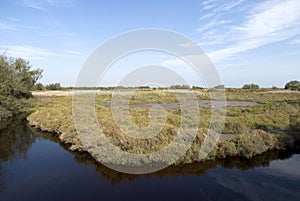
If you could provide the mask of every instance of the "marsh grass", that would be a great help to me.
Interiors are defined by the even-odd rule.
[[[299,142],[300,114],[300,103],[299,94],[289,93],[282,94],[274,93],[266,93],[262,90],[227,90],[226,95],[229,100],[255,101],[261,103],[257,105],[242,107],[228,107],[226,117],[225,125],[221,134],[230,134],[234,135],[231,141],[222,141],[218,142],[214,149],[205,160],[237,156],[249,158],[272,149],[282,149],[295,146]],[[114,121],[111,108],[102,105],[110,103],[112,96],[108,93],[102,93],[96,95],[96,106],[95,106],[97,118],[103,132],[112,143],[125,151],[133,153],[149,153],[160,150],[172,141],[177,134],[181,121],[181,109],[176,109],[167,110],[167,119],[163,128],[159,134],[150,139],[137,139],[129,136],[123,132]],[[28,118],[30,124],[44,131],[56,133],[61,141],[70,145],[71,150],[85,151],[77,135],[72,118],[72,97],[39,97],[34,112]],[[199,161],[198,156],[201,145],[203,142],[208,130],[211,117],[211,110],[208,108],[200,108],[200,114],[199,129],[193,143],[184,156],[177,161],[177,164],[188,163]],[[142,104],[177,103],[176,96],[162,90],[140,91],[136,92],[130,101],[130,105],[135,105]],[[149,108],[142,108],[134,107],[129,109],[130,116],[133,121],[138,127],[143,128],[147,127],[151,120],[149,117]],[[200,89],[195,91],[199,99],[205,99],[209,98],[209,92],[204,89]]]

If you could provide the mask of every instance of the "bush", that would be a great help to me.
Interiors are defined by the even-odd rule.
[[[238,154],[242,157],[249,158],[253,157],[255,155],[260,154],[270,149],[274,148],[275,145],[277,141],[277,138],[273,135],[264,131],[260,130],[254,130],[250,132],[249,133],[237,136],[235,141]]]
[[[28,62],[20,58],[8,58],[2,55],[0,57],[0,93],[4,95],[10,95],[16,98],[29,98],[31,95],[31,91],[36,82],[41,78],[42,70],[40,69],[35,70],[31,70],[31,67]]]
[[[41,91],[46,89],[45,88],[43,84],[42,83],[38,83],[34,85],[33,90]]]
[[[216,89],[224,89],[225,87],[225,85],[218,85],[213,87]]]
[[[61,83],[53,83],[46,86],[47,91],[48,90],[61,90],[62,88],[60,84]]]
[[[300,91],[300,82],[295,80],[293,81],[288,82],[285,86],[285,89],[295,90]]]
[[[190,86],[188,85],[171,85],[170,88],[173,89],[190,89]]]
[[[259,89],[259,85],[255,84],[251,83],[253,84],[246,84],[241,88],[244,89]]]
[[[247,123],[245,120],[246,119],[231,117],[227,117],[226,120],[224,127],[222,131],[223,134],[241,134],[247,132],[249,129],[248,121]]]
[[[192,86],[192,89],[203,89],[203,87],[196,86]]]
[[[28,62],[20,58],[9,58],[3,55],[0,55],[0,120],[8,118],[18,114],[26,110],[27,105],[25,100],[32,96],[31,92],[37,80],[41,78],[42,69],[32,70]]]

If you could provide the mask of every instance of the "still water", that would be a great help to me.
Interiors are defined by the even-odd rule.
[[[113,171],[97,163],[87,154],[71,153],[48,134],[34,132],[23,122],[14,121],[6,124],[1,123],[0,130],[0,201],[14,200],[18,201],[55,200],[73,201],[78,200],[231,200],[281,200],[300,200],[300,154],[270,152],[250,160],[213,161],[200,164],[195,164],[178,167],[170,167],[155,173],[144,175],[129,175]]]

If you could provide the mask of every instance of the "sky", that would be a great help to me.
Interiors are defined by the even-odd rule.
[[[44,68],[42,83],[47,84],[59,81],[63,86],[74,86],[78,75],[82,66],[92,52],[103,43],[116,36],[133,30],[149,28],[167,29],[183,35],[197,43],[208,56],[214,64],[225,87],[240,87],[247,83],[255,83],[263,87],[283,87],[289,80],[300,80],[300,0],[202,0],[153,0],[149,1],[139,0],[101,0],[97,1],[65,0],[1,0],[0,13],[0,53],[15,57],[21,57],[29,61],[33,68]],[[183,76],[187,83],[193,85],[202,85],[203,81],[199,80],[187,67],[179,68],[187,64],[176,57],[167,54],[149,51],[130,55],[118,61],[108,70],[104,80],[100,83],[105,86],[114,85],[123,77],[138,66],[153,65],[167,66],[172,69],[178,69],[177,73]]]

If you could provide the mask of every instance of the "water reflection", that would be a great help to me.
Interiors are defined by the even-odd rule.
[[[204,175],[207,171],[216,167],[220,166],[227,169],[231,169],[236,168],[240,170],[247,170],[252,169],[256,167],[269,167],[273,160],[282,160],[290,158],[295,154],[300,153],[300,150],[277,150],[269,151],[263,154],[254,157],[250,159],[233,158],[224,160],[220,160],[208,161],[200,163],[187,164],[179,166],[170,166],[162,170],[144,175],[135,175],[118,172],[107,167],[94,160],[92,156],[85,152],[72,152],[68,150],[66,145],[60,143],[58,139],[51,134],[42,132],[35,130],[36,135],[43,138],[60,144],[60,146],[69,152],[73,155],[76,162],[88,166],[94,167],[99,174],[101,178],[114,184],[125,181],[133,181],[143,176],[150,178],[157,177],[162,178],[168,176],[177,177],[175,176],[190,175],[195,175],[199,176]]]
[[[27,155],[27,152],[35,141],[35,134],[27,127],[22,118],[12,119],[5,121],[0,122],[0,191],[2,191],[4,184],[3,177],[5,169],[2,164],[7,161],[11,161],[21,159],[26,159]]]
[[[131,175],[114,171],[98,163],[87,153],[79,153],[67,151],[66,145],[59,144],[58,140],[51,134],[30,131],[26,124],[20,121],[15,121],[11,124],[1,125],[0,144],[0,183],[2,182],[0,189],[0,200],[90,200],[121,200],[227,200],[296,200],[300,196],[299,175],[296,170],[300,163],[300,155],[292,155],[299,152],[294,150],[274,151],[257,156],[250,160],[234,159],[228,160],[210,161],[174,167],[169,167],[158,172],[145,175]]]

